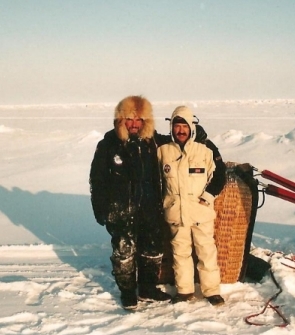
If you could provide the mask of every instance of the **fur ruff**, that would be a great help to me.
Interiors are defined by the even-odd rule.
[[[124,142],[128,140],[129,136],[125,123],[126,118],[132,118],[137,117],[143,119],[143,127],[138,135],[143,139],[147,140],[153,137],[154,133],[154,121],[152,107],[151,103],[146,99],[141,96],[130,96],[125,98],[119,102],[115,109],[114,123],[114,127],[118,138]]]

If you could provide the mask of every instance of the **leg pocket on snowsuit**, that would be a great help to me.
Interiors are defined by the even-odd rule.
[[[196,223],[194,224],[199,224],[213,221],[216,217],[216,213],[214,209],[209,206],[207,206],[203,205],[196,201],[194,201],[193,203],[192,201],[191,207],[190,214],[192,222]]]

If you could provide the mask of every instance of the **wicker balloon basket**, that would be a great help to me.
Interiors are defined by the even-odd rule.
[[[220,269],[222,283],[234,283],[238,281],[244,281],[248,258],[256,215],[258,199],[258,192],[256,183],[252,175],[252,170],[250,164],[239,164],[231,162],[226,162],[226,183],[222,191],[215,201],[215,209],[216,213],[215,226],[215,239],[218,252],[218,262]],[[160,278],[160,283],[165,283],[174,284],[174,276],[172,267],[173,261],[169,238],[170,234],[168,225],[164,226],[164,254],[162,268]],[[195,282],[198,282],[198,273],[195,265]],[[195,264],[198,262],[197,258],[193,251],[193,256]]]

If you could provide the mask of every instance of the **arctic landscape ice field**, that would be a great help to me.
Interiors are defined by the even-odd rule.
[[[266,194],[264,205],[258,209],[252,241],[252,253],[270,262],[276,280],[282,290],[273,303],[288,323],[287,327],[279,327],[284,321],[274,309],[268,307],[263,314],[253,319],[259,326],[246,324],[245,318],[250,315],[257,314],[264,308],[265,303],[279,291],[270,275],[266,274],[260,283],[248,281],[221,285],[226,304],[218,308],[213,307],[201,297],[193,303],[181,303],[173,305],[168,303],[140,304],[138,310],[131,312],[124,311],[120,304],[120,295],[111,274],[110,257],[111,252],[110,239],[104,228],[95,222],[91,207],[88,182],[90,166],[97,142],[103,138],[105,132],[113,127],[114,102],[92,104],[36,105],[0,105],[0,227],[0,334],[44,334],[48,335],[103,334],[178,334],[184,335],[201,334],[282,335],[295,333],[295,204]],[[164,134],[169,134],[169,122],[165,121],[177,106],[186,105],[192,108],[210,138],[218,147],[225,162],[249,163],[259,170],[269,170],[291,181],[295,182],[295,100],[242,100],[238,101],[179,101],[157,102],[153,104],[157,131]],[[162,285],[163,290],[174,294],[174,286]],[[257,175],[258,180],[266,185],[274,183]]]

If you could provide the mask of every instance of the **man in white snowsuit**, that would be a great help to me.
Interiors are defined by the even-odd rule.
[[[173,298],[174,303],[193,299],[195,290],[194,283],[194,264],[192,254],[192,244],[194,245],[198,260],[197,266],[200,280],[200,285],[203,295],[213,305],[219,305],[225,302],[220,295],[220,273],[217,261],[217,251],[214,238],[214,221],[216,214],[214,210],[214,198],[218,195],[214,191],[214,183],[213,172],[218,176],[213,158],[212,151],[203,144],[194,142],[195,134],[194,116],[190,109],[184,106],[180,106],[173,112],[170,124],[172,137],[171,142],[158,147],[158,157],[162,171],[164,182],[164,207],[165,219],[170,228],[173,257],[173,265],[177,295]]]

